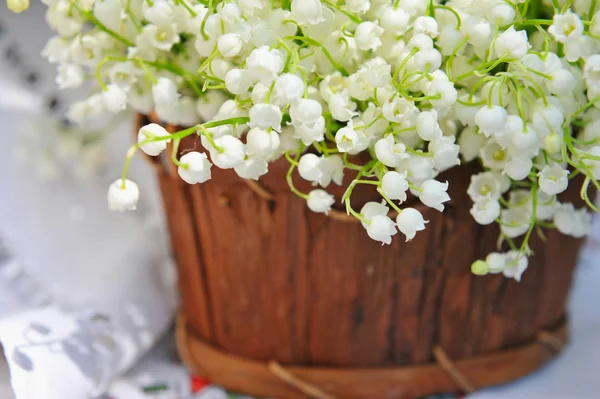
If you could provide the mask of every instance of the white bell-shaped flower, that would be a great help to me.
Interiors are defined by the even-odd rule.
[[[372,59],[365,62],[365,77],[368,82],[372,87],[377,88],[382,88],[391,83],[391,67],[382,57],[376,57]]]
[[[375,215],[370,221],[366,229],[368,236],[374,240],[382,242],[382,245],[387,244],[387,245],[391,244],[392,236],[398,233],[396,226],[392,219],[385,215]]]
[[[551,78],[545,81],[548,91],[553,94],[560,96],[567,96],[571,94],[575,88],[577,84],[577,80],[575,76],[571,72],[566,69],[561,68],[554,71],[550,73]]]
[[[377,159],[385,165],[394,168],[399,166],[403,160],[410,158],[410,157],[406,152],[406,146],[401,143],[395,143],[394,137],[392,135],[388,135],[376,142],[374,148]]]
[[[551,196],[546,194],[541,190],[537,192],[537,197],[536,218],[539,220],[551,220],[558,209],[559,205],[556,196]]]
[[[214,139],[214,143],[219,148],[213,148],[209,147],[212,162],[218,167],[222,169],[230,169],[239,165],[244,161],[246,154],[244,144],[237,138],[229,135],[225,135]]]
[[[136,209],[140,194],[137,184],[130,180],[118,179],[110,185],[107,194],[108,206],[111,211],[115,211],[122,212]]]
[[[459,136],[458,143],[460,149],[460,153],[465,161],[469,162],[475,159],[480,153],[482,147],[486,144],[487,140],[486,136],[483,134],[478,132],[476,127],[472,126],[468,126],[462,130]]]
[[[56,78],[56,82],[60,89],[68,89],[80,87],[84,81],[84,72],[80,65],[72,63],[61,63],[58,68],[58,74]]]
[[[346,0],[346,6],[347,8],[350,12],[362,14],[367,12],[370,8],[370,0]]]
[[[254,49],[246,59],[246,69],[251,77],[256,81],[270,84],[282,71],[284,66],[285,60],[281,52],[275,49],[271,49],[267,46],[261,46],[261,47]]]
[[[551,165],[545,165],[543,169],[538,173],[539,179],[539,186],[542,191],[549,195],[556,195],[566,190],[568,185],[568,179],[569,171],[564,168],[558,163],[555,163]]]
[[[156,156],[160,154],[166,147],[168,142],[170,142],[170,138],[167,138],[151,142],[143,143],[146,141],[154,139],[160,137],[168,137],[169,133],[161,126],[155,123],[151,123],[140,128],[138,135],[138,143],[142,151],[151,156]]]
[[[321,176],[319,177],[318,181],[321,186],[326,187],[333,181],[336,185],[342,185],[343,182],[345,165],[341,155],[333,154],[328,156],[322,156],[318,167],[321,172]]]
[[[493,253],[488,254],[486,258],[486,262],[489,269],[489,273],[494,274],[502,273],[506,267],[507,262],[507,258],[505,254],[496,252],[491,252]]]
[[[502,194],[501,184],[497,176],[491,172],[483,172],[472,176],[471,177],[470,185],[467,190],[467,193],[474,202],[481,198],[488,196],[494,199],[499,199]]]
[[[326,20],[323,14],[323,7],[320,0],[293,0],[291,3],[291,16],[299,25],[316,25]]]
[[[294,125],[300,124],[311,125],[315,124],[322,115],[322,108],[321,104],[317,101],[313,99],[303,98],[291,105],[289,112],[291,118]]]
[[[320,189],[316,189],[309,192],[307,200],[307,204],[310,210],[317,213],[323,213],[328,214],[331,210],[332,205],[335,203],[335,198],[324,190]]]
[[[357,47],[362,50],[375,50],[381,46],[382,42],[380,38],[384,31],[377,23],[369,21],[364,21],[359,24],[356,28],[355,33],[355,38]]]
[[[488,137],[492,134],[502,132],[506,126],[508,115],[504,108],[496,105],[484,106],[480,108],[475,115],[475,122],[481,131]]]
[[[381,27],[387,32],[391,33],[400,34],[405,33],[409,26],[410,14],[401,7],[395,8],[392,6],[388,6],[383,9],[381,13],[380,22]]]
[[[487,196],[477,200],[474,204],[470,211],[471,214],[477,223],[481,225],[487,225],[492,223],[499,217],[501,212],[501,208],[498,200],[494,199],[489,196]]]
[[[398,228],[406,237],[407,242],[411,240],[415,237],[417,232],[425,230],[425,224],[429,222],[429,221],[424,220],[423,215],[417,210],[413,208],[405,208],[398,215],[396,219],[396,223]]]
[[[179,162],[183,165],[178,166],[178,174],[183,180],[189,184],[203,183],[211,178],[211,169],[212,165],[208,159],[206,154],[194,151],[182,155]]]
[[[415,33],[420,33],[425,34],[433,38],[437,37],[439,33],[438,28],[438,24],[435,18],[427,16],[420,16],[415,19],[413,28]]]
[[[416,129],[417,133],[423,140],[430,141],[436,139],[441,138],[443,134],[438,122],[438,113],[434,110],[429,111],[424,111],[419,113],[416,119]]]
[[[293,137],[298,139],[302,141],[304,145],[310,145],[315,142],[319,142],[323,140],[326,131],[325,120],[323,116],[320,116],[313,124],[293,123],[294,128],[294,132]]]
[[[510,160],[506,163],[504,167],[504,171],[508,177],[514,180],[518,181],[523,180],[528,177],[528,176],[531,171],[533,164],[532,160],[528,156],[524,156],[520,154],[516,154],[511,156]]]
[[[553,18],[553,24],[548,28],[548,32],[560,43],[567,43],[575,40],[582,36],[584,29],[584,25],[580,16],[574,13],[569,8],[565,13],[559,14],[555,14]]]
[[[516,238],[526,233],[529,228],[530,218],[529,211],[524,207],[514,207],[502,211],[501,218],[501,232],[511,238]]]
[[[242,38],[238,34],[234,33],[227,33],[220,36],[217,41],[217,47],[219,51],[223,57],[233,57],[239,54],[242,48],[243,44]]]
[[[566,203],[560,205],[556,211],[553,218],[554,224],[559,231],[564,234],[578,238],[588,235],[591,231],[591,215],[585,207],[578,210],[575,209],[572,203]]]
[[[319,182],[322,177],[323,173],[320,167],[322,159],[316,155],[311,153],[308,153],[301,156],[298,165],[298,171],[301,177],[305,180],[313,182]]]
[[[443,203],[451,200],[447,192],[448,186],[447,182],[443,183],[432,179],[433,180],[428,180],[423,183],[419,192],[419,198],[422,203],[441,212],[445,209]]]
[[[119,112],[125,109],[127,104],[127,93],[123,89],[118,86],[114,84],[109,84],[106,89],[102,93],[102,97],[104,104],[105,108],[110,112],[115,113]]]
[[[387,120],[391,122],[395,122],[399,123],[405,121],[411,121],[418,115],[418,110],[413,103],[399,96],[395,96],[392,100],[387,102],[382,105],[382,114]]]
[[[459,154],[460,148],[458,145],[454,144],[455,140],[455,136],[445,136],[433,140],[429,143],[428,150],[433,156],[435,168],[441,172],[461,163],[458,154]]]
[[[226,89],[230,92],[234,94],[240,95],[248,92],[249,89],[252,84],[252,82],[246,71],[242,69],[234,68],[226,72],[225,79],[225,83]]]
[[[516,251],[510,251],[506,253],[506,263],[504,268],[503,273],[506,278],[514,278],[518,283],[521,279],[521,276],[528,266],[528,261],[527,256]]]
[[[166,0],[156,0],[151,2],[147,1],[141,2],[141,8],[142,14],[147,21],[154,24],[159,25],[163,25],[170,24],[173,20],[173,3]]]
[[[160,77],[154,85],[153,84],[152,91],[153,99],[155,104],[161,106],[169,106],[175,103],[179,96],[176,85],[170,78]]]
[[[429,156],[423,156],[415,154],[412,154],[400,164],[400,169],[408,171],[408,178],[413,184],[418,185],[427,180],[432,179],[438,174],[435,170],[433,157]]]
[[[250,119],[249,126],[252,127],[257,127],[264,130],[272,128],[278,131],[281,130],[281,124],[282,114],[281,110],[278,106],[269,104],[256,104],[250,109],[249,114]]]
[[[268,163],[264,159],[253,156],[249,156],[240,164],[234,167],[234,171],[236,172],[238,176],[244,179],[251,180],[258,180],[262,176],[268,173]]]
[[[380,202],[370,201],[365,204],[361,209],[360,214],[365,220],[370,221],[374,216],[379,215],[387,215],[389,209],[387,205],[385,205],[385,201]],[[368,223],[361,221],[362,226],[366,229],[368,227]]]
[[[381,180],[381,184],[380,189],[382,193],[390,199],[394,200],[398,200],[402,202],[406,201],[407,197],[406,193],[409,188],[409,184],[406,178],[407,172],[401,173],[394,171],[389,171],[384,174]]]
[[[247,133],[246,140],[246,146],[248,154],[257,156],[257,157],[265,159],[273,155],[280,145],[279,135],[275,130],[267,131],[257,128],[253,128]]]
[[[276,98],[278,98],[281,104],[290,104],[300,99],[304,95],[305,85],[304,81],[297,75],[289,73],[283,73],[276,80],[274,88],[274,94]]]
[[[521,118],[517,116],[511,115],[508,118],[507,128],[509,131],[512,145],[520,151],[531,150],[535,152],[538,148],[539,139],[536,130],[531,123],[524,124]],[[511,120],[518,120],[518,123],[511,123]]]
[[[360,146],[362,142],[366,140],[363,133],[354,129],[352,121],[349,121],[346,127],[344,127],[338,130],[335,136],[337,147],[340,152],[348,152],[353,153],[357,152],[356,149]]]
[[[513,25],[511,27],[498,36],[495,42],[495,51],[498,58],[504,57],[508,57],[520,59],[525,56],[531,47],[531,45],[528,40],[527,34],[526,30],[516,31]]]

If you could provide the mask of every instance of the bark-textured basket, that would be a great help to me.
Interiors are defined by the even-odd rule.
[[[428,228],[407,244],[399,234],[388,247],[369,239],[360,224],[335,214],[328,216],[311,213],[304,202],[290,193],[285,180],[287,162],[273,164],[270,173],[258,184],[239,179],[234,172],[213,168],[213,179],[201,185],[184,184],[170,163],[154,158],[178,269],[182,307],[177,326],[178,345],[184,361],[194,372],[234,390],[250,394],[284,399],[309,398],[409,398],[443,392],[469,391],[519,378],[538,368],[561,350],[565,340],[565,303],[581,241],[545,230],[545,243],[535,234],[531,244],[534,254],[520,284],[501,275],[478,277],[471,274],[470,263],[497,249],[498,228],[477,226],[468,212],[471,204],[466,191],[474,167],[459,167],[447,172],[452,200],[444,213],[422,208]],[[198,140],[185,139],[181,153],[200,146]],[[366,200],[374,193],[358,192],[359,200]],[[577,198],[575,187],[566,196]],[[137,124],[146,123],[146,117],[139,116]]]

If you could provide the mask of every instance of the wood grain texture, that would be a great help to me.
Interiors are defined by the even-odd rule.
[[[520,283],[497,275],[478,277],[470,274],[470,263],[497,249],[498,228],[494,226],[483,227],[476,224],[469,213],[471,202],[466,193],[470,177],[478,169],[471,165],[452,169],[439,178],[452,182],[449,189],[452,200],[444,214],[421,206],[428,226],[407,244],[399,234],[388,247],[369,239],[360,223],[340,221],[310,212],[304,201],[290,193],[285,182],[286,161],[275,163],[262,183],[272,194],[272,202],[257,194],[232,171],[213,168],[213,179],[201,185],[186,185],[170,170],[154,159],[179,270],[182,304],[188,327],[193,335],[232,355],[263,362],[275,360],[284,365],[361,368],[427,364],[433,361],[433,349],[437,344],[454,360],[522,345],[531,341],[537,332],[562,322],[565,317],[565,305],[581,241],[563,236],[556,231],[545,231],[546,243],[535,234],[530,244],[535,253]],[[370,186],[360,192],[360,203],[378,196]],[[196,139],[185,139],[183,152],[200,148]],[[571,200],[577,198],[577,186],[565,193]]]

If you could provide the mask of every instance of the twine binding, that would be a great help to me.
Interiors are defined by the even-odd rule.
[[[443,349],[439,346],[435,346],[433,350],[433,354],[437,362],[446,372],[450,377],[463,392],[468,393],[472,393],[477,390],[474,384],[470,382],[468,378],[457,368],[455,364],[447,355]]]
[[[305,394],[318,399],[337,399],[336,397],[326,393],[317,387],[295,376],[278,363],[274,361],[270,361],[267,366],[269,371],[281,380],[297,389]]]
[[[560,353],[564,349],[565,343],[559,337],[552,333],[546,330],[541,330],[536,336],[537,342],[549,350],[554,355]]]

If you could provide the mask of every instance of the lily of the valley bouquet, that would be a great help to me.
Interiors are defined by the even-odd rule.
[[[288,182],[291,191],[306,201],[309,210],[326,214],[340,200],[349,214],[361,221],[369,237],[388,245],[399,231],[409,241],[428,224],[419,210],[404,204],[416,197],[426,206],[442,212],[450,198],[446,191],[453,182],[436,178],[443,171],[472,161],[481,165],[468,187],[473,218],[481,225],[500,224],[501,240],[511,251],[492,254],[472,265],[475,274],[501,273],[519,280],[527,265],[529,239],[540,226],[579,238],[590,230],[590,213],[556,199],[579,174],[580,196],[595,210],[587,192],[599,187],[600,169],[600,14],[597,0],[461,0],[441,1],[419,0],[42,0],[48,5],[47,22],[58,34],[50,39],[42,54],[59,67],[57,81],[61,88],[75,88],[90,80],[96,87],[88,98],[72,106],[67,117],[78,124],[129,108],[144,114],[154,113],[162,122],[183,127],[173,134],[154,122],[139,129],[137,144],[128,152],[123,175],[108,188],[109,208],[119,211],[135,209],[139,194],[138,186],[127,178],[128,165],[137,148],[154,157],[172,145],[171,158],[183,180],[190,184],[202,184],[211,178],[211,168],[232,169],[243,179],[257,179],[268,173],[271,162],[289,162]],[[358,185],[375,185],[382,202],[369,202],[359,210],[352,207],[352,193]],[[204,150],[178,154],[182,138],[199,134]],[[340,199],[327,192],[331,185],[342,185],[347,172],[355,176]],[[293,185],[292,172],[313,183],[313,190],[305,193]],[[14,10],[27,7],[21,0],[7,0]]]

